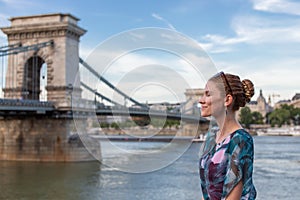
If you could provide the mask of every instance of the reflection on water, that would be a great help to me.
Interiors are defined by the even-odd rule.
[[[99,177],[99,165],[97,162],[83,163],[46,163],[24,162],[1,162],[0,187],[1,188],[0,199],[97,199],[97,190],[96,186],[98,185]]]
[[[1,190],[0,195],[0,199],[52,199],[70,199],[74,200],[79,199],[95,200],[99,199],[104,200],[133,200],[137,199],[150,200],[164,199],[187,200],[201,199],[201,195],[198,172],[198,156],[200,144],[195,142],[179,159],[169,166],[153,172],[137,174],[128,173],[117,171],[105,165],[101,165],[97,162],[75,163],[46,163],[24,162],[0,162],[0,186]],[[299,184],[300,186],[300,137],[281,137],[261,136],[254,138],[255,148],[254,182],[258,192],[258,199],[268,200],[279,199],[286,199],[291,200],[297,199],[300,195]],[[125,158],[138,165],[138,160],[129,160],[132,158]],[[149,144],[145,144],[146,148],[150,147]]]
[[[255,137],[255,165],[254,180],[258,190],[258,199],[289,199],[291,200],[298,199],[300,195],[299,187],[300,183],[300,137],[291,137],[269,136],[262,136],[260,137]]]
[[[191,145],[191,140],[179,140],[181,141],[163,142],[118,142],[114,141],[114,142],[101,141],[102,163],[110,167],[117,169],[121,171],[133,173],[142,173],[156,171],[165,167],[171,164],[184,154]]]

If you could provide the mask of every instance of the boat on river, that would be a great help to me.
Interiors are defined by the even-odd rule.
[[[269,128],[265,129],[257,130],[257,135],[260,136],[300,136],[300,126],[291,126],[289,127],[283,127]]]
[[[204,142],[206,137],[202,134],[199,135],[199,136],[192,139],[192,142]]]

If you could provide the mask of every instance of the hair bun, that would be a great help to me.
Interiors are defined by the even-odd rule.
[[[245,80],[242,80],[243,89],[246,99],[246,103],[250,102],[250,101],[254,94],[254,86],[252,82],[248,79],[243,79]]]

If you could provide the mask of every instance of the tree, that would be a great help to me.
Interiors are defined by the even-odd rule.
[[[109,123],[105,122],[101,122],[100,125],[101,128],[109,128]]]
[[[294,108],[291,113],[292,119],[294,124],[296,125],[300,125],[300,108]]]
[[[271,126],[275,126],[276,125],[281,126],[284,124],[288,124],[288,125],[292,123],[298,125],[300,122],[300,108],[296,108],[292,105],[284,104],[279,107],[281,108],[276,108],[269,116],[269,121],[271,124]]]
[[[252,117],[251,111],[249,107],[245,106],[247,107],[242,108],[239,116],[240,120],[241,123],[244,124],[245,127],[248,128],[249,128],[251,123],[253,122]]]
[[[181,123],[177,120],[173,120],[167,119],[164,124],[163,127],[164,128],[168,127],[170,129],[174,126],[177,128],[180,124]]]
[[[120,128],[118,124],[119,123],[113,122],[111,125],[111,127],[117,130],[121,129]]]
[[[252,123],[255,124],[263,124],[263,119],[264,119],[261,113],[260,113],[256,111],[255,111],[251,113],[252,117]]]
[[[150,124],[154,127],[158,128],[162,128],[164,126],[165,122],[166,119],[155,118],[151,118],[151,123]]]
[[[271,124],[272,128],[273,127],[276,125],[278,125],[280,127],[284,124],[290,124],[291,117],[291,113],[289,109],[286,109],[286,107],[282,107],[274,110],[269,116],[269,120]]]

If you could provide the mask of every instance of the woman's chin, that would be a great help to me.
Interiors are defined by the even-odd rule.
[[[209,117],[210,115],[206,113],[201,113],[201,117]]]

